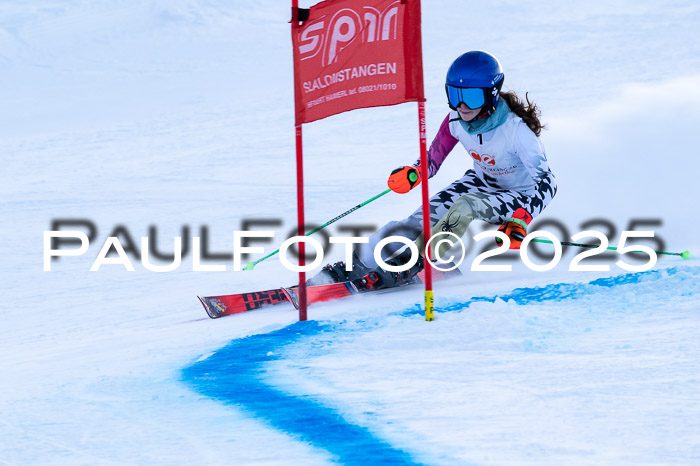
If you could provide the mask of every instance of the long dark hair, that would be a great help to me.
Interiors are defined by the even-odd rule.
[[[534,102],[530,102],[527,93],[525,94],[526,106],[516,93],[511,91],[501,92],[500,95],[506,102],[511,111],[521,118],[534,133],[539,136],[542,130],[547,126],[542,124],[539,119],[541,112]]]

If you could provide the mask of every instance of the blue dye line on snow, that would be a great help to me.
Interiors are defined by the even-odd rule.
[[[276,355],[283,347],[324,332],[335,331],[335,326],[311,321],[294,323],[285,328],[266,334],[252,336],[234,341],[205,360],[198,362],[184,370],[184,378],[203,394],[241,407],[279,430],[290,434],[332,454],[339,463],[351,465],[381,464],[394,465],[416,465],[407,452],[393,447],[375,436],[366,428],[349,423],[335,410],[309,398],[287,394],[263,382],[261,378],[265,371],[263,364],[280,358]]]
[[[266,372],[265,363],[279,359],[284,347],[324,334],[335,334],[344,328],[342,322],[324,324],[314,321],[296,323],[276,331],[235,340],[206,359],[184,369],[182,378],[199,392],[214,399],[238,406],[266,422],[273,427],[329,452],[337,462],[350,465],[371,464],[406,465],[417,464],[408,452],[394,447],[374,435],[369,429],[349,423],[336,410],[310,398],[288,394],[267,384],[263,379]],[[696,283],[700,274],[700,266],[647,271],[599,279],[586,283],[563,283],[531,288],[518,288],[507,294],[489,297],[476,297],[464,302],[440,308],[440,313],[461,311],[476,302],[513,301],[520,305],[537,302],[575,299],[595,292],[597,287],[611,288],[617,286],[660,280],[680,273]],[[420,306],[414,306],[398,315],[410,315],[424,312]],[[700,287],[678,291],[682,295],[692,295],[700,292]]]
[[[542,287],[518,288],[507,294],[484,297],[474,297],[469,300],[446,307],[440,307],[440,312],[450,312],[461,311],[469,307],[469,305],[478,302],[496,302],[497,300],[512,301],[519,305],[523,305],[537,302],[554,301],[560,301],[568,299],[575,299],[596,293],[598,287],[609,288],[624,285],[658,281],[668,277],[677,275],[681,272],[695,278],[700,274],[700,267],[673,267],[664,269],[633,273],[597,279],[587,283],[563,283],[553,284]],[[407,315],[420,314],[424,312],[421,306],[417,305],[400,314]],[[690,289],[679,290],[679,294],[690,295],[700,292],[700,286],[694,290]]]

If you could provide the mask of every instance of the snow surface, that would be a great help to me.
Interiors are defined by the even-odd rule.
[[[297,315],[287,306],[216,320],[207,319],[195,296],[240,292],[293,283],[297,277],[272,258],[249,272],[232,272],[230,261],[226,272],[193,272],[191,253],[175,272],[151,273],[135,260],[133,273],[116,264],[89,271],[105,239],[119,224],[137,241],[156,225],[159,251],[172,251],[172,237],[200,235],[200,226],[208,227],[210,252],[231,252],[233,232],[249,219],[280,219],[271,251],[295,225],[291,46],[287,4],[265,0],[244,5],[215,0],[133,1],[39,0],[0,3],[0,122],[1,192],[0,464],[298,464],[355,463],[500,464],[700,464],[700,261],[663,257],[652,272],[630,275],[609,261],[610,272],[568,272],[573,250],[551,272],[535,273],[513,260],[513,272],[469,272],[477,248],[470,249],[462,279],[436,285],[437,319],[427,324],[420,314],[421,290],[415,289],[310,307],[310,323],[295,323]],[[617,237],[632,219],[661,219],[655,230],[668,250],[700,252],[694,201],[700,197],[697,129],[700,125],[700,5],[689,1],[500,2],[462,5],[436,0],[423,4],[423,36],[428,132],[434,134],[446,111],[442,84],[449,62],[467,49],[487,49],[500,58],[506,70],[506,88],[529,95],[540,105],[549,128],[542,137],[561,190],[541,219],[557,219],[574,235],[593,219],[611,221]],[[417,158],[416,104],[355,111],[304,126],[307,220],[321,223],[382,191],[388,171]],[[98,235],[85,256],[60,258],[43,272],[43,233],[54,219],[91,219]],[[389,194],[349,216],[339,225],[379,224],[408,215],[419,203],[418,191],[402,196]],[[458,147],[431,183],[433,193],[453,180],[470,165]],[[326,260],[341,259],[341,250],[332,249]]]

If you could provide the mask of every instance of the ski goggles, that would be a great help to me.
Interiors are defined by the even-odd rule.
[[[485,103],[485,99],[486,89],[482,88],[462,88],[446,84],[446,90],[449,106],[454,110],[456,110],[462,102],[470,109],[474,110],[482,107]]]

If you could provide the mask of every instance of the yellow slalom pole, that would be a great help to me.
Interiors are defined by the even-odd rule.
[[[425,315],[426,321],[434,321],[434,299],[433,290],[425,290]]]

